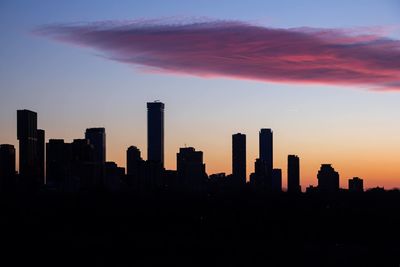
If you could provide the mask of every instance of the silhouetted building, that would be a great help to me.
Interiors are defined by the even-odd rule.
[[[355,178],[349,179],[348,183],[349,191],[352,192],[363,192],[364,190],[363,183],[363,179],[362,179],[358,177],[353,177]]]
[[[71,160],[72,170],[72,179],[75,181],[79,181],[79,188],[82,190],[91,190],[100,188],[104,185],[103,181],[104,177],[103,174],[104,168],[104,164],[97,161],[96,151],[90,141],[86,139],[74,139],[71,145],[71,154],[72,162]]]
[[[318,192],[318,187],[316,187],[312,185],[308,186],[306,189],[306,193],[308,194],[312,194]]]
[[[273,165],[273,133],[271,129],[261,129],[259,133],[259,158],[263,161],[265,162],[267,169],[267,176],[271,177],[272,173]]]
[[[45,182],[45,131],[41,129],[38,129],[37,132],[37,154],[38,174],[38,178],[41,182],[39,183],[44,184]]]
[[[297,193],[301,192],[300,179],[300,166],[299,157],[295,155],[289,155],[288,158],[288,167],[287,171],[288,183],[288,192],[291,193]]]
[[[47,186],[60,190],[64,190],[68,191],[71,174],[71,144],[65,143],[63,139],[50,139],[46,146],[46,182]]]
[[[145,173],[145,162],[141,157],[141,153],[139,149],[135,146],[130,146],[127,150],[126,154],[127,170],[127,185],[130,187],[135,187],[135,189],[143,189],[142,187],[144,183]]]
[[[147,102],[147,138],[148,160],[161,163],[162,167],[164,166],[164,104],[160,102]]]
[[[218,173],[214,174],[211,174],[209,177],[210,181],[213,182],[219,183],[225,181],[226,179],[226,174],[224,173]]]
[[[259,158],[255,160],[255,171],[250,176],[250,184],[257,189],[260,190],[260,189],[265,190],[270,190],[272,187],[272,174],[268,176],[268,167],[266,161]]]
[[[282,190],[282,170],[280,169],[273,169],[272,172],[272,191],[275,192],[281,192]]]
[[[3,144],[1,145],[0,146],[0,190],[6,190],[10,189],[15,185],[16,173],[16,166],[15,149],[13,145],[7,144]]]
[[[322,164],[317,176],[318,180],[318,190],[321,192],[338,192],[339,190],[339,173],[335,171],[331,164]]]
[[[182,182],[184,186],[190,189],[197,191],[202,190],[205,183],[207,179],[207,175],[205,171],[205,165],[203,162],[203,152],[199,151],[195,151],[193,147],[180,148],[180,150],[177,154],[177,173],[179,178]]]
[[[244,134],[238,133],[233,135],[232,136],[232,174],[235,180],[239,180],[242,184],[246,184],[246,135]]]
[[[29,110],[17,110],[17,137],[19,141],[19,172],[24,184],[30,186],[35,186],[40,185],[40,182],[38,166],[37,139],[37,113]]]
[[[130,175],[136,175],[138,171],[138,162],[139,162],[143,161],[141,157],[141,153],[139,149],[135,146],[130,146],[127,150],[126,154],[127,166],[127,174]]]
[[[114,162],[105,162],[105,182],[104,180],[105,187],[108,191],[115,192],[120,191],[122,182],[125,175],[125,169],[122,167],[118,167],[116,163]]]
[[[98,189],[104,186],[104,164],[97,161],[96,151],[88,139],[74,139],[72,143],[64,143],[64,140],[60,139],[50,139],[46,146],[47,172],[47,183],[49,187],[53,187],[61,191],[68,191],[89,190]]]
[[[95,151],[94,158],[95,156],[94,161],[105,164],[106,158],[106,137],[105,128],[87,128],[85,134],[85,139],[89,140],[90,144],[93,145],[94,151]]]
[[[367,190],[367,192],[372,193],[381,194],[386,192],[385,188],[383,187],[382,187],[376,186],[378,187],[371,188]]]

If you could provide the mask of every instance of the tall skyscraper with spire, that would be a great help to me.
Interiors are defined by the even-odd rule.
[[[164,167],[164,103],[156,101],[154,102],[147,102],[147,144],[148,160],[150,161],[159,163]]]

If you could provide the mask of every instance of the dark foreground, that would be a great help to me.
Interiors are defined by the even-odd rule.
[[[359,195],[343,194],[335,196],[304,195],[298,196],[281,195],[267,196],[246,192],[216,196],[194,196],[178,194],[154,194],[143,196],[100,194],[63,195],[48,193],[1,196],[1,217],[0,222],[1,246],[0,251],[2,266],[187,266],[400,266],[400,192],[371,192]]]

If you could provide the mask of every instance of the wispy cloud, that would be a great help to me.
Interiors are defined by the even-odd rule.
[[[311,83],[337,85],[348,85],[365,89],[384,90],[400,90],[400,41],[385,37],[385,32],[379,28],[369,29],[336,29],[296,28],[285,29],[279,28],[271,28],[235,21],[214,21],[206,20],[186,22],[182,21],[173,23],[160,20],[136,20],[132,21],[112,21],[84,24],[65,24],[49,25],[38,28],[35,33],[65,42],[101,50],[107,58],[126,63],[148,67],[166,72],[196,75],[204,77],[227,77],[271,82],[294,83]]]

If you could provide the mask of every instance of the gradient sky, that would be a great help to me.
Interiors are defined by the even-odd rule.
[[[231,134],[238,132],[247,134],[248,174],[253,170],[254,160],[258,155],[258,132],[260,128],[272,128],[274,132],[275,166],[283,169],[284,183],[286,187],[286,159],[288,154],[298,154],[301,160],[301,181],[303,189],[310,184],[316,184],[316,174],[321,163],[331,163],[340,174],[341,187],[347,188],[347,179],[356,175],[364,179],[366,187],[383,186],[387,188],[400,187],[400,92],[395,90],[382,92],[373,91],[356,84],[345,86],[334,84],[276,83],[216,76],[200,77],[187,74],[149,71],[131,64],[125,64],[105,58],[99,51],[63,43],[32,33],[38,27],[50,24],[80,23],[116,20],[178,19],[185,20],[198,19],[240,21],[265,27],[283,29],[304,27],[349,30],[360,29],[383,30],[385,37],[400,40],[400,1],[392,1],[211,1],[2,1],[0,7],[0,143],[16,144],[16,110],[26,108],[38,112],[39,127],[46,130],[46,139],[63,138],[68,141],[83,137],[87,127],[105,126],[107,135],[107,159],[125,167],[125,149],[132,144],[138,146],[146,159],[146,102],[158,99],[166,103],[165,124],[165,147],[166,168],[176,169],[176,154],[180,146],[188,145],[203,151],[208,174],[219,172],[231,173]],[[400,62],[397,57],[392,62]]]

